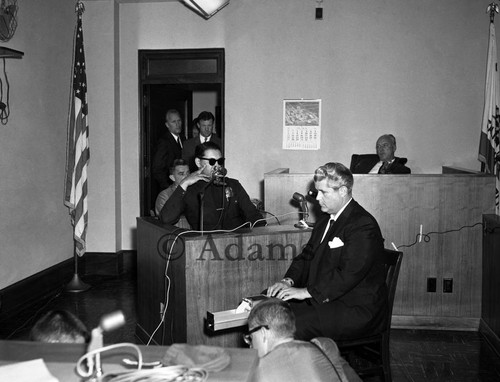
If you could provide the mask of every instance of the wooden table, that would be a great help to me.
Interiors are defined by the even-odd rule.
[[[0,366],[8,364],[42,358],[50,372],[54,376],[61,382],[79,382],[80,379],[74,371],[77,360],[86,352],[86,346],[82,344],[58,344],[22,341],[0,341]],[[251,381],[253,370],[257,365],[257,352],[253,349],[226,348],[231,358],[231,363],[222,371],[209,373],[208,381]],[[124,358],[136,359],[136,351],[128,346],[106,352],[101,354],[102,365],[104,373],[127,370],[120,362]],[[139,346],[142,353],[144,362],[160,361],[168,348],[163,346],[144,346]]]

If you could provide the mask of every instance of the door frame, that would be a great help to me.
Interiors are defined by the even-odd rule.
[[[224,48],[211,48],[209,49],[138,50],[139,74],[139,93],[140,135],[139,139],[140,149],[140,216],[150,216],[150,211],[154,209],[156,195],[159,191],[156,182],[151,175],[151,166],[157,139],[156,128],[152,123],[157,123],[158,116],[152,116],[151,86],[164,86],[168,89],[181,89],[185,91],[217,89],[219,107],[215,110],[218,133],[221,139],[223,148],[225,133],[224,114],[225,66],[225,53]],[[183,128],[186,135],[193,119],[192,106],[188,101],[185,110],[179,110],[183,117]]]

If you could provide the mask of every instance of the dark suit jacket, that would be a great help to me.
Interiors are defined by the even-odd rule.
[[[377,154],[352,154],[350,169],[353,174],[367,174],[380,160]],[[407,158],[402,158],[396,157],[389,167],[386,172],[386,174],[411,174],[411,169],[405,166],[407,162]]]
[[[178,145],[171,133],[167,132],[159,141],[157,146],[152,165],[152,174],[162,190],[166,188],[173,183],[169,177],[170,173],[170,169],[175,159],[181,159],[182,151]],[[183,140],[181,135],[181,137],[181,143]]]
[[[200,193],[204,191],[204,217],[204,230],[225,229],[233,229],[241,225],[246,222],[254,223],[262,217],[239,182],[235,179],[225,178],[226,186],[217,186],[212,184],[207,186],[207,182],[200,181],[188,187],[185,193],[182,187],[178,187],[167,201],[160,213],[160,219],[165,224],[175,224],[179,219],[183,213],[193,229],[200,230]],[[265,225],[264,221],[261,225]]]
[[[296,287],[306,287],[311,296],[311,308],[316,310],[321,324],[320,330],[323,336],[335,339],[351,338],[381,331],[387,307],[387,290],[385,282],[385,267],[379,260],[384,249],[382,233],[374,217],[352,199],[337,220],[330,228],[323,242],[320,241],[330,217],[326,215],[318,221],[303,252],[294,259],[285,276],[293,279]],[[344,244],[336,248],[330,248],[334,238],[340,239]],[[299,324],[300,317],[296,317]]]
[[[189,164],[191,171],[196,171],[197,167],[194,162],[195,150],[197,145],[201,144],[200,136],[196,137],[188,140],[183,144],[182,157]],[[221,148],[221,139],[214,134],[210,138],[212,142],[216,143]]]

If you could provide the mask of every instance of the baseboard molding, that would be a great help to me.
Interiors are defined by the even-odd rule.
[[[412,329],[441,330],[474,331],[478,331],[480,318],[461,317],[421,316],[406,316],[392,315],[391,328],[396,329]]]
[[[100,253],[90,252],[85,254],[80,260],[80,273],[83,275],[106,275],[117,276],[125,273],[134,272],[136,268],[137,251],[120,251],[116,253]]]
[[[1,319],[13,316],[27,307],[33,305],[51,297],[63,289],[71,280],[75,273],[75,268],[74,257],[64,261],[0,290],[1,304]],[[99,275],[102,276],[118,276],[125,273],[136,271],[136,251],[121,251],[116,253],[87,253],[82,257],[78,259],[78,275],[83,276]]]
[[[479,331],[483,336],[492,348],[497,354],[500,358],[500,339],[496,334],[483,319],[480,319]]]
[[[34,304],[56,293],[62,289],[64,285],[70,281],[74,271],[73,259],[69,259],[64,261],[0,290],[0,294],[2,301],[1,313],[2,317],[8,317],[17,313],[27,306]]]

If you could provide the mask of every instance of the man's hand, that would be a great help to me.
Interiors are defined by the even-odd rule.
[[[186,191],[188,187],[197,182],[200,180],[207,182],[210,180],[210,176],[203,174],[203,170],[204,170],[206,166],[205,166],[185,177],[179,184],[179,186],[183,188],[185,192]]]
[[[299,300],[303,300],[312,297],[307,290],[307,288],[297,288],[291,287],[288,283],[284,281],[280,281],[267,288],[267,297],[276,297],[281,299],[285,301],[293,299]]]

